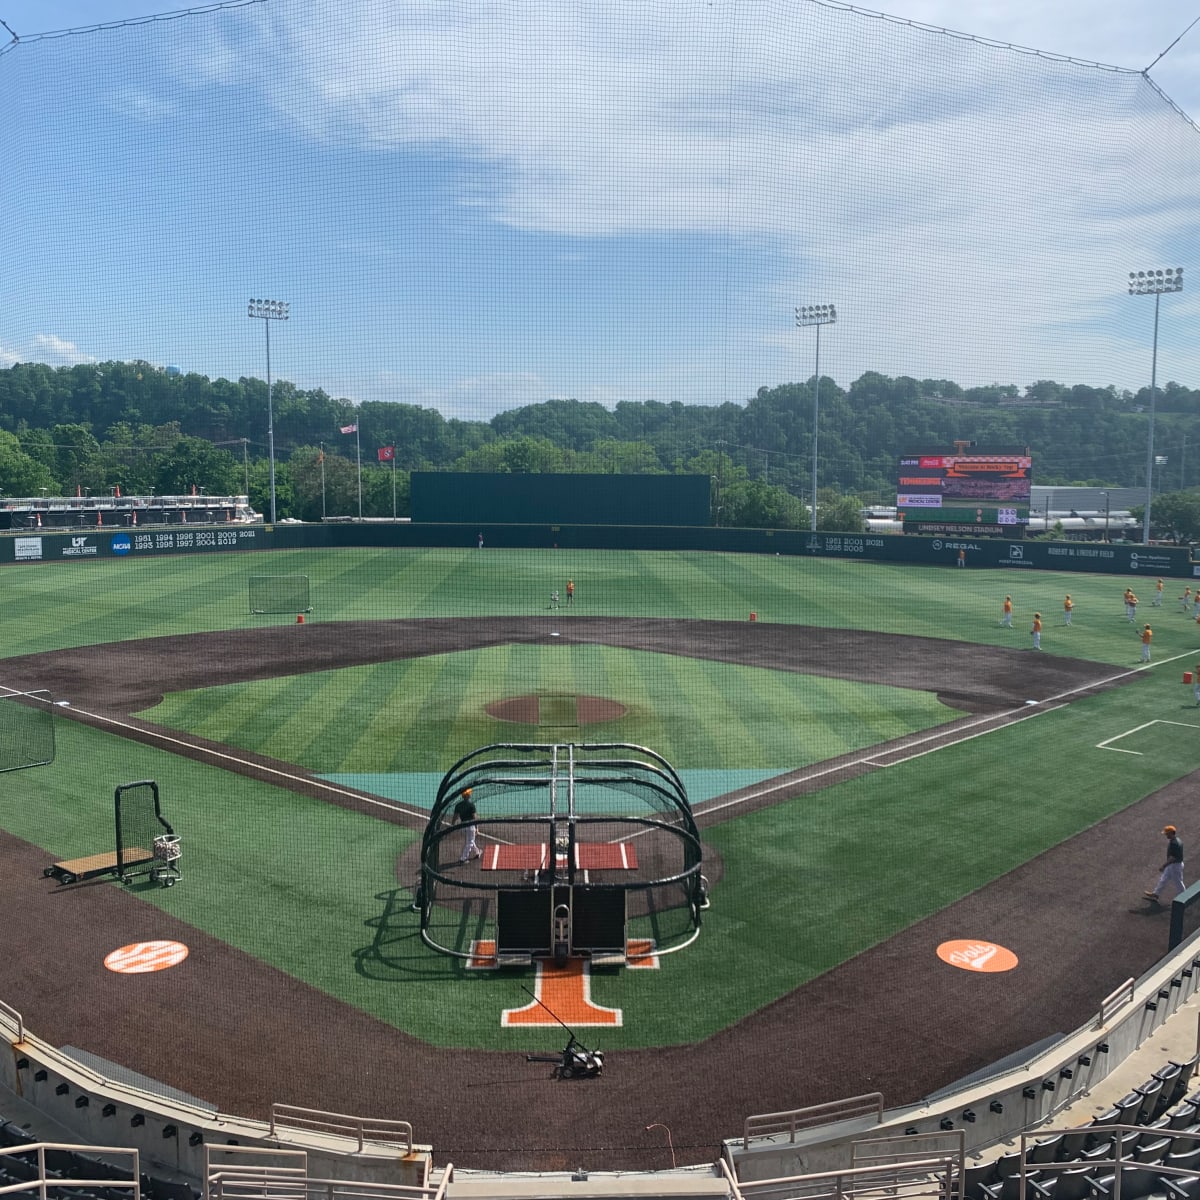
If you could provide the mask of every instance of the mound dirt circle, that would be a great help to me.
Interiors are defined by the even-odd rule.
[[[610,699],[586,695],[555,694],[549,695],[530,694],[496,700],[484,706],[487,714],[497,720],[535,726],[558,724],[590,725],[618,719],[629,711],[625,705]],[[557,720],[549,709],[573,711],[574,722]]]

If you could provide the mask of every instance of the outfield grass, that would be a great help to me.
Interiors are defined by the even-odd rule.
[[[70,646],[217,629],[252,628],[295,621],[294,615],[254,616],[248,610],[248,576],[308,574],[315,608],[308,621],[369,620],[410,617],[544,614],[560,621],[578,614],[746,620],[752,610],[763,621],[904,633],[997,645],[1028,646],[1031,615],[1039,609],[1045,621],[1043,651],[1112,663],[1136,662],[1140,645],[1121,607],[1127,578],[1019,570],[981,571],[887,565],[852,560],[700,553],[442,549],[416,550],[351,550],[248,552],[205,556],[26,564],[4,571],[7,654],[23,654]],[[1139,621],[1155,624],[1155,659],[1198,652],[1200,627],[1177,612],[1182,581],[1168,581],[1165,608],[1152,610],[1153,580],[1145,579]],[[577,584],[573,611],[547,612],[550,590],[562,589],[569,575]],[[1012,593],[1016,609],[1013,630],[999,628],[1004,593]],[[1073,628],[1060,627],[1063,595],[1070,591],[1076,604]]]
[[[604,1033],[605,1048],[694,1042],[1197,767],[1197,712],[1178,674],[1196,661],[1197,631],[1173,606],[1155,614],[1155,659],[1186,655],[1118,689],[924,757],[730,820],[705,834],[726,865],[698,942],[653,971],[598,972],[591,987],[596,1002],[624,1009],[624,1026]],[[1139,646],[1120,608],[1124,579],[894,568],[863,563],[718,555],[471,551],[351,551],[25,566],[7,572],[9,654],[132,637],[261,624],[246,611],[246,575],[306,573],[313,579],[314,620],[541,611],[542,595],[573,575],[579,612],[743,619],[753,606],[760,618],[1027,646],[1025,610],[1036,603],[1048,619],[1044,647],[1107,663],[1135,663]],[[0,799],[0,826],[47,851],[47,863],[112,847],[112,787],[142,777],[159,781],[165,813],[184,837],[184,884],[169,890],[137,885],[140,898],[414,1035],[440,1045],[529,1046],[530,1034],[501,1032],[499,1010],[523,1002],[526,973],[469,972],[421,946],[407,880],[396,880],[395,860],[415,836],[398,827],[63,720],[55,764],[8,775]],[[169,698],[162,715],[211,736],[268,740],[251,747],[322,770],[339,754],[356,769],[411,770],[454,742],[463,703],[447,702],[442,730],[423,727],[439,690],[481,677],[527,685],[568,664],[578,679],[600,670],[658,704],[659,656],[578,648],[551,663],[502,648]],[[838,705],[854,704],[879,724],[929,721],[937,705],[913,717],[886,711],[893,691],[723,667],[672,660],[671,667],[698,673],[666,691],[698,688],[696,700],[675,701],[679,728],[662,732],[685,758],[707,741],[689,713],[694,702],[717,713],[707,724],[727,761],[786,767],[824,754],[819,737],[857,738],[854,728],[837,728]],[[775,702],[832,727],[832,734],[759,730],[754,708],[760,687]],[[997,626],[1005,590],[1018,602],[1015,631]],[[325,730],[333,694],[349,721],[334,737]],[[1077,599],[1074,628],[1056,627],[1066,590]],[[250,711],[273,704],[279,740]],[[421,704],[405,708],[404,690],[425,684]],[[447,984],[453,985],[454,1022],[446,1022]],[[1161,848],[1156,836],[1145,849],[1150,863]]]

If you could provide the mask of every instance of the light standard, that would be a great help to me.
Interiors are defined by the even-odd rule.
[[[1150,537],[1152,490],[1152,473],[1155,462],[1154,453],[1154,432],[1156,401],[1156,377],[1160,298],[1163,293],[1183,292],[1183,267],[1129,272],[1129,295],[1155,295],[1153,337],[1151,389],[1146,468],[1146,501],[1143,520],[1143,542],[1149,545]]]
[[[266,360],[267,372],[269,479],[270,505],[270,520],[273,525],[276,521],[276,489],[272,386],[270,362],[270,341],[269,330],[271,320],[288,320],[290,303],[263,299],[249,299],[248,304],[248,317],[263,319],[266,338]]]
[[[836,323],[837,315],[833,304],[795,307],[795,319],[797,327],[816,327],[816,358],[814,380],[813,413],[813,451],[811,497],[811,515],[810,528],[814,533],[817,528],[817,493],[819,394],[820,380],[819,368],[820,354],[820,326]]]
[[[1110,505],[1109,492],[1105,490],[1101,492],[1105,501],[1105,516],[1104,539],[1105,544],[1109,542],[1109,521]]]

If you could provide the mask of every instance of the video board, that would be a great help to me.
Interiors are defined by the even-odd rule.
[[[965,454],[921,454],[906,455],[899,460],[896,508],[905,533],[990,536],[1022,538],[1029,523],[1031,488],[1031,458],[1027,453]]]

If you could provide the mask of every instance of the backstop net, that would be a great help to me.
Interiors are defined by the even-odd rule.
[[[9,692],[0,697],[5,702],[0,704],[0,773],[49,764],[55,760],[56,747],[52,697],[48,691],[39,690],[27,692]]]
[[[308,575],[258,575],[249,577],[248,584],[249,610],[253,614],[307,613],[312,611],[309,579]]]
[[[609,963],[683,948],[698,935],[705,898],[700,838],[682,782],[667,762],[652,751],[629,744],[494,744],[461,759],[443,778],[423,837],[419,896],[422,937],[432,948],[455,956],[491,953],[503,963],[525,963],[536,957],[584,957]],[[471,802],[465,820],[462,800]]]

